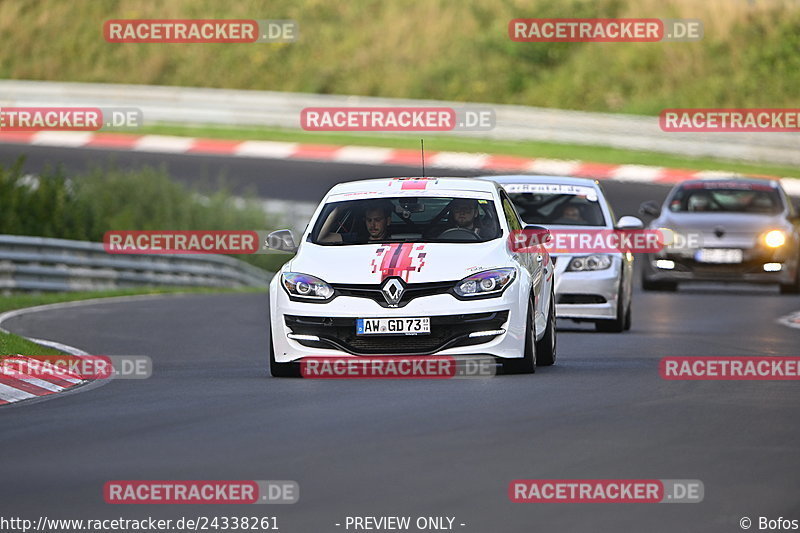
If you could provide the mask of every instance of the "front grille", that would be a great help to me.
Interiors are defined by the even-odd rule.
[[[285,324],[294,334],[318,336],[321,341],[295,341],[304,346],[316,348],[339,349],[355,355],[428,355],[450,347],[478,345],[491,341],[496,336],[487,336],[470,338],[469,333],[480,331],[501,329],[508,319],[508,311],[499,312],[438,316],[431,317],[431,333],[427,335],[369,336],[356,336],[356,318],[304,317],[285,314]]]
[[[585,294],[559,294],[558,304],[600,304],[607,303],[607,299],[601,295]]]
[[[763,260],[747,260],[741,263],[708,263],[698,262],[693,259],[678,257],[670,257],[675,263],[674,272],[689,272],[700,275],[711,275],[722,278],[736,278],[744,274],[753,273],[763,273]],[[659,268],[655,270],[661,271]]]
[[[401,299],[397,305],[392,307],[403,307],[416,298],[440,294],[447,294],[454,286],[457,281],[450,281],[446,282],[440,282],[409,284],[404,284],[405,291]],[[381,285],[375,284],[333,284],[336,295],[366,298],[371,299],[383,307],[390,307],[381,291]]]

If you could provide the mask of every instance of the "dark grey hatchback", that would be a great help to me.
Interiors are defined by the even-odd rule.
[[[800,216],[778,180],[766,179],[701,179],[682,182],[671,190],[662,207],[654,202],[644,202],[639,209],[641,214],[656,217],[648,226],[653,229],[663,229],[667,245],[660,253],[650,255],[643,263],[642,282],[644,290],[675,290],[679,282],[701,281],[767,283],[780,285],[781,293],[800,293]]]

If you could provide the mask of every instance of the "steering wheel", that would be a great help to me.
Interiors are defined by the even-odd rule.
[[[464,228],[456,227],[454,228],[450,228],[442,232],[438,237],[440,239],[444,239],[467,240],[479,241],[480,237],[471,230]]]

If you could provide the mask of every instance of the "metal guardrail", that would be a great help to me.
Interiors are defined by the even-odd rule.
[[[348,106],[446,106],[460,109],[473,103],[276,92],[159,86],[0,80],[0,106],[56,106],[139,107],[143,112],[145,123],[212,124],[235,126],[260,126],[300,129],[300,111],[307,107]],[[529,140],[611,147],[695,156],[707,156],[748,161],[761,161],[789,165],[800,164],[800,144],[797,133],[760,132],[756,133],[670,133],[660,130],[657,117],[573,111],[510,105],[474,103],[495,110],[497,123],[493,130],[486,132],[451,131],[443,134],[513,140]]]
[[[163,254],[129,255],[108,254],[101,243],[48,238],[8,235],[0,235],[0,290],[43,291],[66,291],[101,290],[148,286],[213,287],[267,287],[273,274],[231,257],[205,254]]]

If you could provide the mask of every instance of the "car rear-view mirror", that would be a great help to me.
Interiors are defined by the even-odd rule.
[[[295,253],[298,248],[291,230],[284,229],[271,232],[267,237],[267,244],[270,249],[280,251],[291,253]]]
[[[656,217],[660,216],[661,210],[659,204],[654,201],[646,201],[641,204],[639,210],[640,214],[649,216]]]

